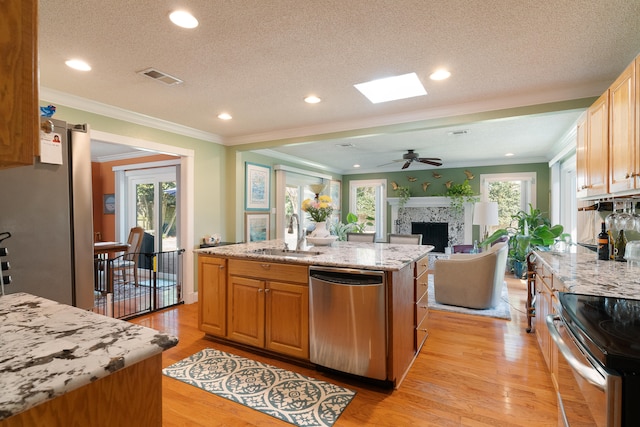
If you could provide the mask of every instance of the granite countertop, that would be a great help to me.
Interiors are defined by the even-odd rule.
[[[562,281],[568,291],[574,293],[636,299],[640,299],[640,267],[627,265],[626,262],[598,260],[596,253],[587,249],[579,249],[573,252],[550,252],[536,251],[536,255],[546,264],[557,278]]]
[[[416,245],[377,243],[349,242],[337,241],[328,246],[304,246],[302,250],[317,251],[321,254],[310,256],[300,257],[273,255],[256,252],[265,249],[284,249],[284,239],[275,239],[267,241],[247,243],[194,250],[197,253],[214,255],[224,257],[307,265],[316,265],[351,268],[370,269],[393,271],[399,270],[408,264],[418,260],[434,249],[432,245]]]
[[[57,397],[157,354],[177,344],[178,338],[141,326],[104,316],[25,293],[15,293],[0,297],[0,411],[0,420],[22,412],[48,400]]]

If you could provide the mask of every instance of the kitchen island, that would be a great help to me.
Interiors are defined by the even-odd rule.
[[[161,398],[161,352],[177,344],[177,338],[154,330],[72,307],[26,293],[16,293],[0,297],[0,390],[0,426],[44,425],[49,426],[77,425],[106,426],[124,425],[157,426],[162,425]]]
[[[284,250],[283,239],[196,250],[198,257],[198,287],[200,306],[199,328],[213,338],[249,347],[260,351],[309,363],[309,266],[382,271],[385,277],[385,311],[387,362],[387,381],[398,387],[428,335],[427,318],[427,284],[428,254],[434,247],[429,245],[406,245],[381,243],[335,242],[328,246],[308,246],[299,251]]]

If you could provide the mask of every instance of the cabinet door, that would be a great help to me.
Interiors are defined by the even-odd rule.
[[[635,153],[635,165],[636,169],[635,171],[634,188],[640,188],[640,104],[640,54],[635,61],[635,135],[634,139]]]
[[[635,136],[635,63],[632,63],[618,78],[611,86],[609,90],[609,192],[616,192],[634,189],[635,178],[637,174]]]
[[[586,113],[578,120],[576,131],[576,167],[577,197],[587,197],[588,179],[588,171],[587,167],[588,163],[587,156],[588,158],[587,147],[587,115]]]
[[[198,275],[199,309],[199,321],[200,329],[205,333],[223,337],[226,335],[226,260],[224,259],[206,256],[198,256]]]
[[[230,275],[228,282],[228,310],[227,314],[228,338],[237,342],[243,343],[257,347],[264,348],[264,335],[265,327],[264,323],[265,311],[265,300],[264,296],[265,282],[258,280]]]
[[[0,3],[0,27],[6,37],[10,37],[10,42],[4,39],[0,46],[0,53],[3,63],[0,69],[0,167],[33,164],[34,156],[38,141],[39,127],[37,61],[37,0],[7,0]]]
[[[309,297],[308,286],[273,281],[269,281],[265,290],[266,296],[266,325],[265,346],[269,350],[303,359],[309,359]]]
[[[608,127],[609,119],[608,114],[609,108],[608,97],[609,93],[608,90],[588,109],[587,154],[587,163],[588,179],[587,190],[588,196],[600,195],[608,193]]]

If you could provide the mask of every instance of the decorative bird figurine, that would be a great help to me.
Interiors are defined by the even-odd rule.
[[[447,189],[450,189],[453,183],[453,181],[449,180],[451,181],[447,181],[444,185],[445,185]]]
[[[389,184],[391,184],[393,190],[397,190],[398,188],[398,184],[394,181],[393,181]]]
[[[468,180],[472,180],[474,177],[474,175],[470,172],[472,171],[466,170],[464,172]]]
[[[432,174],[434,178],[438,179],[442,177],[442,175],[436,172],[433,172]]]
[[[431,183],[429,182],[423,182],[422,185],[423,191],[426,192]]]
[[[56,110],[56,107],[53,105],[49,105],[45,107],[40,107],[41,116],[44,117],[52,117],[54,114]]]
[[[407,178],[409,182],[416,182],[417,178],[410,176],[407,177]]]

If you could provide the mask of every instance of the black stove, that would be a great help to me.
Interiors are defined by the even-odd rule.
[[[559,297],[562,317],[575,336],[588,350],[590,354],[608,369],[616,371],[620,375],[640,375],[640,300],[578,294],[560,293]]]

